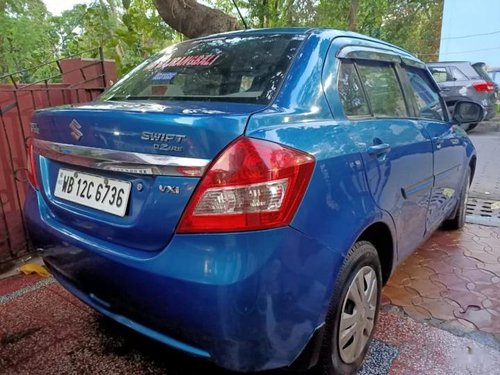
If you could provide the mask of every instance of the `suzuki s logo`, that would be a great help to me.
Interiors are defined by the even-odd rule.
[[[69,125],[69,127],[71,130],[71,135],[74,139],[78,141],[83,137],[83,133],[80,131],[81,127],[81,126],[74,118]]]

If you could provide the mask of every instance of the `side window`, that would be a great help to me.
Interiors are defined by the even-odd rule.
[[[357,63],[358,70],[371,106],[372,111],[374,116],[385,117],[407,117],[407,112],[404,98],[396,73],[392,64],[381,62],[363,62]]]
[[[454,80],[459,81],[469,80],[468,79],[466,75],[461,72],[458,68],[454,67],[450,67],[451,73],[452,76]]]
[[[353,64],[349,62],[342,62],[340,68],[338,80],[338,91],[346,116],[356,116],[371,115],[362,88],[359,78]]]
[[[413,93],[418,110],[418,117],[428,119],[444,121],[446,120],[443,107],[438,93],[429,82],[426,72],[421,69],[410,67],[406,67],[406,69],[411,86],[413,88],[412,93]]]
[[[443,82],[449,81],[448,76],[446,69],[446,68],[435,67],[431,67],[429,68],[435,81],[440,83]]]

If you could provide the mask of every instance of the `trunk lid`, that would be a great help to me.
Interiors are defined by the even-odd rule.
[[[40,191],[54,218],[73,229],[116,244],[139,250],[156,251],[166,247],[204,168],[224,147],[243,133],[250,114],[263,109],[266,105],[207,102],[170,102],[166,105],[159,102],[98,102],[89,105],[62,107],[37,111],[33,119],[35,153],[39,155],[39,171]],[[116,186],[114,206],[122,188],[130,191],[121,195],[122,205],[106,211],[101,210],[112,202],[113,186]],[[79,181],[89,189],[75,192]],[[71,192],[67,186],[73,179]],[[110,186],[109,196],[103,195]]]

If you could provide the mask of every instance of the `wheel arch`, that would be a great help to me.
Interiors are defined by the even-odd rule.
[[[385,285],[390,278],[395,262],[395,244],[392,233],[388,225],[381,221],[379,221],[368,225],[359,236],[356,241],[368,241],[376,248],[381,265],[382,273],[382,284]]]
[[[395,236],[393,231],[394,227],[382,220],[391,220],[390,216],[383,213],[370,218],[377,220],[370,223],[363,229],[357,237],[355,235],[351,246],[360,241],[368,241],[374,246],[378,254],[380,260],[382,271],[382,285],[386,284],[391,274],[396,261],[396,244],[394,241]],[[302,370],[309,369],[317,364],[320,354],[325,333],[325,325],[323,324],[317,328],[306,346],[301,352],[294,362],[289,367],[294,370]],[[334,287],[338,274],[333,275],[332,288]],[[331,304],[332,295],[330,295],[330,302]],[[329,292],[333,295],[333,289]]]

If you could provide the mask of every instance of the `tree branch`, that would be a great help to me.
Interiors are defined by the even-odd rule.
[[[230,16],[219,10],[208,7],[199,3],[195,0],[153,0],[155,6],[164,21],[175,30],[183,34],[189,38],[193,38],[206,35],[223,32],[237,30],[241,28],[238,21],[234,17]]]

